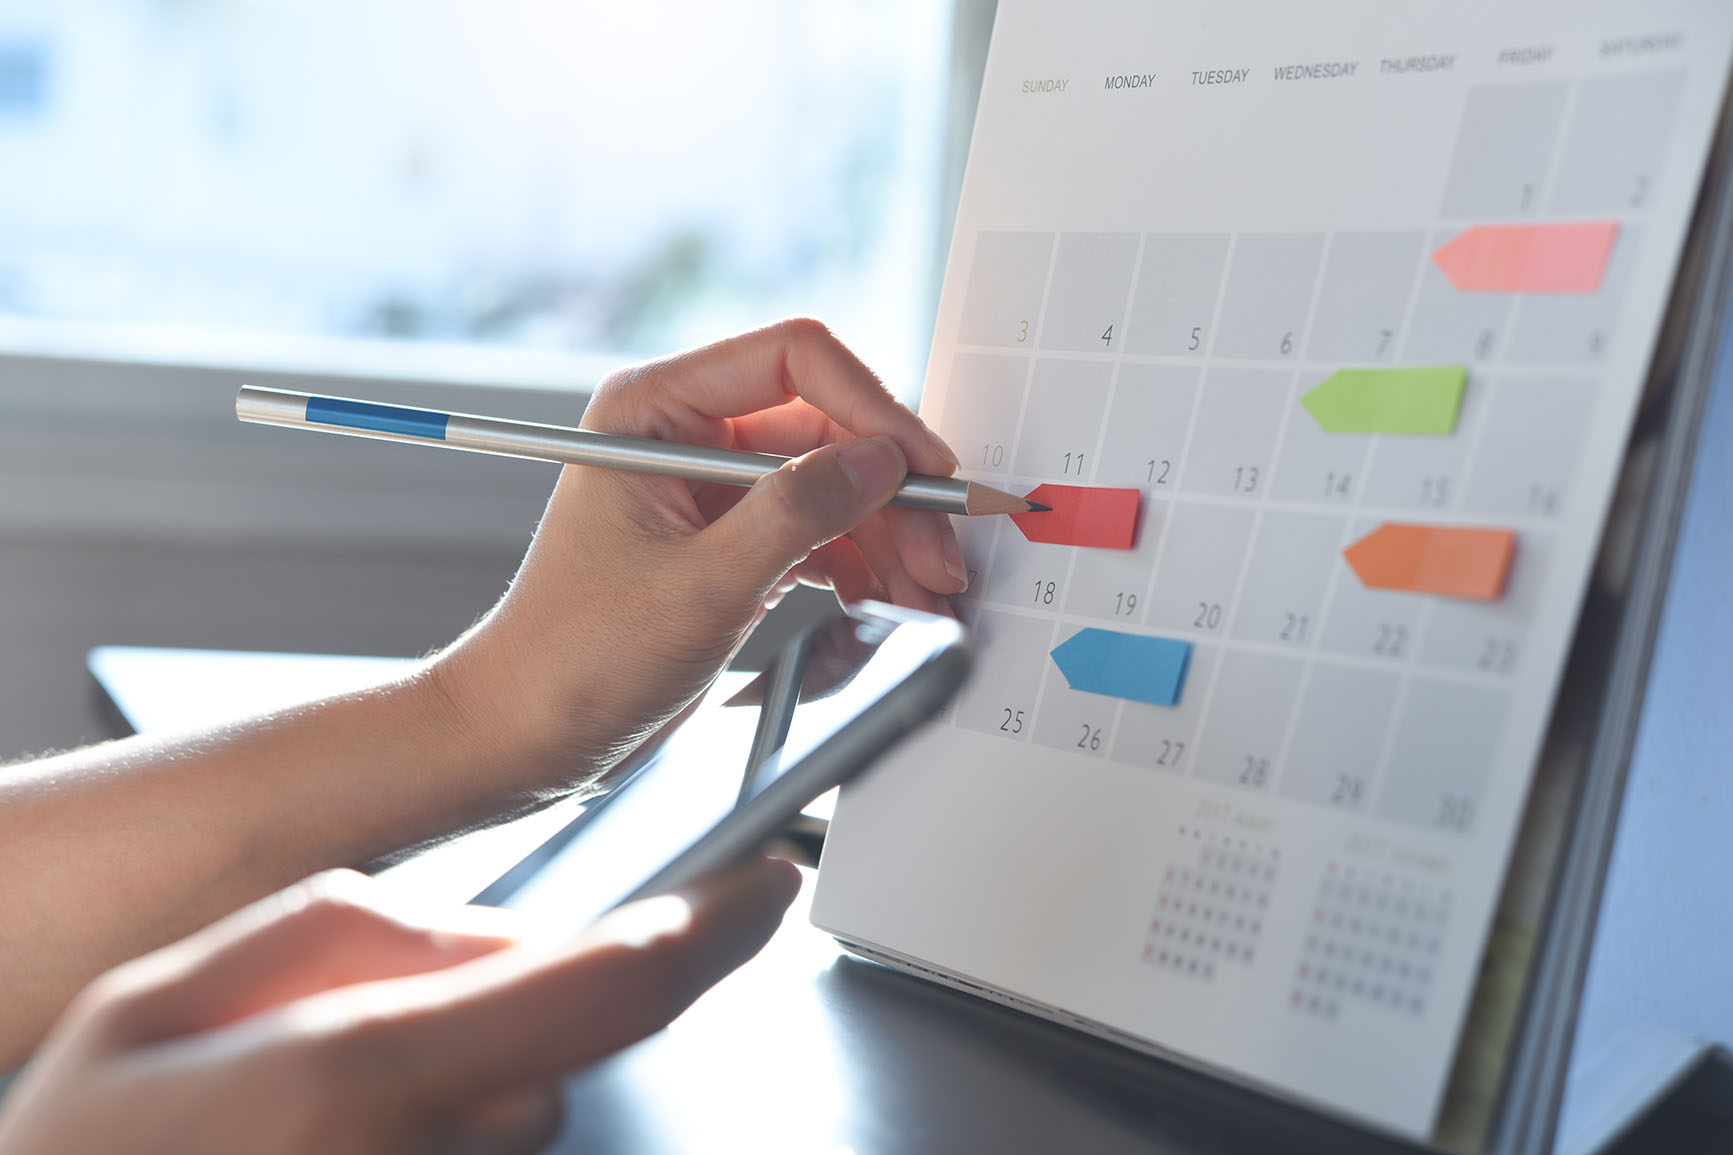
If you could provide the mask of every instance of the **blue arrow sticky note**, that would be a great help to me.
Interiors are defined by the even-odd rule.
[[[1128,634],[1097,628],[1084,628],[1053,650],[1050,654],[1072,689],[1161,706],[1175,706],[1179,701],[1192,649],[1191,643],[1167,638]]]

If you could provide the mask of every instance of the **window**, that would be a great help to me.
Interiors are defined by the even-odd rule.
[[[793,312],[821,315],[907,395],[919,384],[935,295],[952,12],[927,0],[576,1],[572,0],[20,0],[0,13],[0,340],[38,329],[155,346],[287,341],[316,363],[359,346],[390,354],[411,342],[520,351],[523,363],[616,361],[678,348]]]

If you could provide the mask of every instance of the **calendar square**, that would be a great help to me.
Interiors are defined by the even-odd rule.
[[[1552,545],[1550,535],[1528,531],[1520,536],[1504,596],[1495,602],[1440,601],[1433,610],[1420,651],[1420,661],[1428,667],[1507,678],[1521,671],[1525,659],[1526,623],[1532,621],[1546,587],[1547,564]]]
[[[1212,691],[1200,740],[1194,776],[1263,792],[1271,787],[1297,695],[1303,663],[1297,660],[1231,650],[1224,657]]]
[[[1129,701],[1123,706],[1112,752],[1113,761],[1181,774],[1188,771],[1202,712],[1202,705],[1219,659],[1219,648],[1194,644],[1180,701],[1171,707]]]
[[[1230,238],[1226,235],[1154,235],[1146,237],[1129,319],[1127,348],[1130,353],[1204,357],[1210,346],[1212,323],[1227,259]]]
[[[1051,621],[980,609],[971,624],[978,646],[991,648],[997,659],[990,663],[978,663],[956,698],[954,718],[958,726],[1024,742],[1033,728],[1041,678],[1052,646],[1053,626]]]
[[[1509,702],[1504,691],[1416,677],[1402,707],[1384,778],[1378,790],[1374,811],[1383,817],[1427,827],[1463,831],[1472,829],[1501,734]]]
[[[1443,206],[1443,217],[1464,219],[1530,216],[1540,207],[1542,189],[1558,142],[1569,86],[1565,81],[1539,83],[1479,86],[1469,90],[1453,155]]]
[[[958,335],[961,344],[1034,348],[1054,243],[1054,234],[1045,232],[984,231],[978,234]]]
[[[1068,583],[1067,579],[1074,550],[1066,546],[1029,541],[1013,526],[1007,525],[996,540],[992,570],[988,575],[982,595],[985,602],[1056,614],[1064,606]]]
[[[1423,256],[1424,234],[1417,232],[1338,233],[1331,240],[1306,353],[1311,360],[1364,364],[1391,362],[1400,346],[1400,331]]]
[[[1378,439],[1371,452],[1361,499],[1368,505],[1431,512],[1458,509],[1466,484],[1467,449],[1476,441],[1487,405],[1489,378],[1477,372],[1471,375],[1462,396],[1455,432],[1449,435],[1389,437]]]
[[[1568,509],[1571,487],[1597,394],[1597,383],[1593,378],[1509,376],[1489,384],[1486,427],[1481,434],[1475,462],[1475,476],[1464,497],[1463,508],[1470,514],[1506,517],[1558,517]]]
[[[1319,372],[1302,373],[1294,400],[1288,407],[1286,432],[1282,435],[1280,455],[1274,466],[1271,492],[1273,500],[1309,503],[1349,504],[1359,489],[1373,439],[1370,435],[1327,433],[1299,399],[1329,376]]]
[[[1463,292],[1455,288],[1430,256],[1423,265],[1409,333],[1400,355],[1404,363],[1417,365],[1438,364],[1475,365],[1498,357],[1506,345],[1513,301],[1509,294]],[[1429,254],[1455,239],[1461,231],[1436,232],[1427,244]]]
[[[1003,474],[1011,468],[1012,455],[1030,373],[1029,360],[1014,356],[961,353],[953,358],[949,379],[944,384],[942,429],[966,468],[982,474]]]
[[[1417,649],[1420,612],[1425,600],[1409,593],[1367,588],[1351,571],[1341,575],[1334,585],[1319,648],[1337,653],[1398,664],[1406,662]],[[1377,528],[1378,522],[1362,521],[1356,523],[1348,537],[1355,541]]]
[[[1181,486],[1188,491],[1242,497],[1261,496],[1267,488],[1276,439],[1292,393],[1292,373],[1272,370],[1212,368],[1205,373]]]
[[[1140,238],[1137,234],[1065,233],[1060,235],[1041,332],[1041,344],[1044,349],[1078,352],[1116,353],[1123,343],[1124,322]]]
[[[1183,465],[1185,443],[1202,372],[1195,367],[1139,364],[1121,364],[1108,410],[1095,480],[1098,485],[1144,489],[1146,493],[1167,494],[1176,490]]]
[[[1015,470],[1019,475],[1086,485],[1092,479],[1112,370],[1109,362],[1071,359],[1041,358],[1035,364],[1018,442]]]
[[[1066,614],[1125,624],[1136,624],[1144,621],[1148,599],[1148,586],[1169,508],[1167,502],[1146,500],[1142,504],[1135,548],[1127,551],[1115,550],[1080,551],[1074,560],[1064,604]]]
[[[1626,225],[1619,233],[1598,291],[1591,294],[1525,295],[1520,303],[1508,358],[1513,363],[1571,366],[1592,364],[1603,360],[1623,306],[1623,299],[1640,244],[1640,230]]]
[[[1302,345],[1323,246],[1323,236],[1311,234],[1247,234],[1237,238],[1231,260],[1213,352],[1217,356],[1279,360],[1293,359]]]
[[[1217,634],[1225,630],[1257,516],[1254,510],[1228,506],[1204,506],[1181,502],[1172,507],[1149,601],[1148,624],[1157,629]]]
[[[1668,145],[1674,134],[1675,115],[1684,90],[1685,73],[1673,71],[1633,75],[1596,77],[1580,81],[1570,129],[1564,143],[1550,203],[1552,213],[1562,216],[1623,213],[1647,207]]]
[[[1049,668],[1046,684],[1040,700],[1033,739],[1037,744],[1086,757],[1105,758],[1113,743],[1115,721],[1119,699],[1071,689],[1057,668]]]
[[[1398,675],[1321,662],[1313,666],[1301,697],[1295,728],[1277,787],[1283,796],[1349,810],[1362,810],[1368,804],[1399,686]]]
[[[1281,862],[1279,850],[1249,841],[1181,827],[1180,837],[1190,844],[1191,853],[1176,858],[1165,867],[1143,947],[1142,962],[1166,971],[1207,982],[1213,979],[1220,967],[1248,967],[1256,962]]]
[[[1259,526],[1233,619],[1233,637],[1309,650],[1323,621],[1324,602],[1331,575],[1342,565],[1341,554],[1348,523],[1346,518],[1323,515],[1266,511]]]

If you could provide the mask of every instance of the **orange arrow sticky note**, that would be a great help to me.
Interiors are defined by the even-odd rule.
[[[1025,495],[1028,499],[1051,507],[1050,512],[1035,512],[1010,515],[1026,538],[1032,542],[1112,549],[1133,549],[1135,542],[1141,495],[1138,489],[1105,488],[1044,484]]]
[[[1516,534],[1511,530],[1445,527],[1387,522],[1346,549],[1343,554],[1356,574],[1367,587],[1486,601],[1498,600],[1503,594],[1516,545]]]
[[[1470,292],[1594,293],[1599,289],[1620,225],[1615,221],[1579,223],[1472,227],[1433,252],[1432,259],[1457,290]]]

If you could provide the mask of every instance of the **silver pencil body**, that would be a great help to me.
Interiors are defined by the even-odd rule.
[[[244,421],[538,460],[668,476],[687,480],[749,487],[790,460],[783,457],[601,433],[572,428],[321,397],[243,385],[236,396],[236,415]],[[968,481],[911,474],[890,502],[899,507],[967,515]],[[330,411],[333,406],[344,406],[344,412]]]

